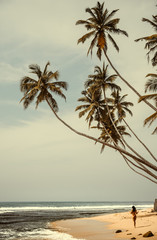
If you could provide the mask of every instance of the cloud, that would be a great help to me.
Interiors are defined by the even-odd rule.
[[[45,192],[45,199],[52,199],[49,189],[53,188],[55,194],[60,200],[67,199],[66,190],[71,195],[76,196],[75,200],[82,199],[91,199],[104,200],[108,194],[108,200],[117,199],[117,191],[114,196],[114,191],[119,183],[120,187],[119,198],[123,200],[133,196],[129,189],[131,183],[137,188],[135,192],[139,199],[145,199],[144,193],[142,197],[138,190],[139,186],[143,187],[141,178],[130,172],[121,159],[113,150],[106,148],[104,153],[100,156],[100,146],[89,140],[76,135],[69,130],[56,120],[44,104],[41,105],[36,113],[33,104],[26,113],[18,103],[21,98],[18,83],[22,76],[29,75],[28,64],[37,63],[43,68],[48,60],[52,63],[50,69],[60,70],[60,80],[69,82],[69,89],[66,94],[67,98],[66,106],[60,99],[59,104],[61,117],[75,128],[88,134],[88,128],[84,119],[78,119],[78,113],[72,113],[77,105],[76,100],[80,97],[80,93],[89,74],[93,74],[95,65],[103,66],[95,56],[95,50],[92,58],[86,56],[90,41],[84,44],[77,45],[77,39],[86,32],[84,26],[75,26],[75,22],[79,19],[85,19],[89,17],[84,8],[96,6],[95,0],[57,0],[29,0],[25,1],[17,0],[9,1],[0,1],[0,31],[1,37],[0,41],[1,61],[0,67],[1,73],[0,79],[1,89],[1,111],[2,115],[0,129],[1,133],[0,139],[3,144],[0,145],[1,158],[0,181],[2,185],[1,192],[5,200],[17,199],[22,191],[23,200],[36,198],[41,200],[43,195],[41,191]],[[116,8],[120,9],[115,17],[121,17],[120,28],[129,32],[129,38],[122,36],[114,36],[120,47],[120,51],[118,55],[112,46],[108,53],[115,66],[126,79],[137,89],[143,92],[145,80],[145,75],[153,70],[146,60],[144,47],[142,43],[134,43],[134,39],[142,36],[152,31],[151,27],[141,22],[142,17],[150,17],[154,11],[155,1],[150,2],[145,0],[137,4],[137,0],[105,0],[105,6],[111,11]],[[136,103],[133,109],[134,117],[128,119],[134,129],[150,147],[155,148],[154,136],[150,138],[151,129],[143,128],[143,120],[151,111],[142,103],[136,105],[138,99],[118,78],[116,82],[123,86],[123,94],[129,93],[127,100]],[[130,143],[137,148],[135,140],[131,138]],[[90,136],[95,133],[90,131]],[[10,190],[15,189],[15,194]],[[124,177],[126,182],[124,187]]]
[[[20,79],[21,77],[24,73],[22,69],[14,66],[8,63],[2,62],[0,64],[0,73],[1,71],[0,79],[0,83],[3,83],[4,84],[8,82],[17,82],[17,79]]]

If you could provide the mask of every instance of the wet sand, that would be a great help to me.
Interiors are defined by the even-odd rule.
[[[135,238],[138,240],[144,240],[143,234],[150,231],[155,235],[153,237],[149,237],[150,240],[157,240],[157,212],[153,212],[150,208],[145,210],[138,211],[136,229],[133,225],[133,221],[130,212],[118,213],[106,215],[102,215],[90,218],[75,219],[69,220],[64,220],[58,221],[54,223],[51,223],[53,228],[55,228],[59,231],[64,232],[73,236],[74,238],[90,240],[110,240],[121,239],[125,240]],[[120,230],[123,231],[119,233],[115,233],[116,230]]]
[[[114,240],[114,232],[107,227],[108,223],[96,220],[97,219],[91,218],[82,218],[80,219],[64,220],[53,223],[52,224],[53,228],[55,228],[59,231],[67,233],[73,236],[74,238],[92,240]]]

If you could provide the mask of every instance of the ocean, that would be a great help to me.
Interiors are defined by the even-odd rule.
[[[53,222],[57,220],[78,218],[94,216],[94,215],[107,214],[127,211],[131,210],[132,205],[136,206],[137,210],[149,208],[153,208],[153,202],[137,202],[132,202],[0,202],[0,239],[7,240],[25,240],[29,239],[33,240],[38,239],[38,240],[42,239],[59,240],[76,240],[71,236],[65,233],[58,232],[50,226],[50,222]]]

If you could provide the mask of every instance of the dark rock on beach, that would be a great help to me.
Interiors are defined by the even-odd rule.
[[[155,235],[150,231],[146,232],[143,236],[144,237],[151,237]]]
[[[119,233],[123,231],[121,230],[116,230],[115,234],[116,233]]]

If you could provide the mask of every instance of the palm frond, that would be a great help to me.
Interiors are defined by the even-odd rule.
[[[119,48],[115,41],[109,33],[108,36],[108,37],[110,41],[111,41],[113,45],[119,53]]]
[[[78,20],[76,23],[76,25],[89,23],[88,21],[84,20]]]
[[[85,109],[91,106],[88,104],[85,105],[81,105],[76,107],[75,110],[76,111],[83,109]]]
[[[154,92],[157,91],[157,78],[155,79],[150,79],[146,82],[145,87],[145,92],[150,91]]]
[[[67,90],[68,89],[68,85],[67,82],[62,81],[50,83],[47,84],[48,88],[52,86],[55,88],[55,86],[59,86],[59,87],[64,89]]]
[[[79,113],[79,118],[81,118],[83,116],[89,111],[90,107],[89,105],[89,107],[80,112]]]
[[[125,35],[126,36],[128,37],[129,36],[127,32],[123,30],[116,28],[109,28],[108,31],[112,33]]]
[[[48,61],[44,69],[43,74],[44,76],[47,72],[47,68],[49,64],[50,66],[50,62]]]
[[[56,113],[57,111],[58,113],[59,108],[58,110],[58,105],[56,101],[48,91],[47,92],[46,99],[47,99],[50,105]]]
[[[86,8],[85,11],[89,13],[92,17],[93,19],[97,19],[96,18],[94,14],[90,8]]]
[[[153,35],[148,36],[136,39],[135,41],[137,42],[141,40],[145,40],[148,41],[153,40],[157,38],[157,34],[153,34]]]
[[[144,100],[146,100],[153,99],[157,101],[157,93],[153,94],[150,94],[142,96],[139,98],[138,102],[140,102]]]
[[[157,126],[152,133],[153,134],[157,134]]]
[[[29,69],[33,70],[30,72],[32,73],[36,74],[40,79],[42,73],[40,69],[39,65],[35,64],[31,64],[30,66],[29,64]]]
[[[61,89],[59,88],[61,87],[57,87],[53,85],[51,85],[49,86],[50,92],[51,90],[54,94],[58,95],[66,100],[66,96],[63,94]]]
[[[38,92],[38,91],[35,92],[34,90],[34,94],[30,95],[31,96],[27,95],[22,99],[20,100],[23,101],[24,110],[25,108],[26,110],[31,103],[32,103]]]
[[[37,97],[36,104],[36,109],[38,107],[39,103],[40,103],[46,99],[44,91],[43,92],[41,91]]]
[[[155,56],[151,59],[152,65],[152,66],[156,66],[157,64],[157,51],[154,55]],[[157,45],[154,47],[157,48]]]
[[[22,78],[20,82],[20,90],[23,92],[25,92],[32,88],[33,88],[39,83],[37,81],[29,77],[26,76]]]
[[[105,19],[105,23],[111,19],[119,9],[115,9],[117,10],[113,10]],[[106,15],[106,14],[105,13],[105,15]]]
[[[102,54],[102,49],[100,48],[99,47],[96,53],[97,57],[101,60]],[[105,49],[107,50],[107,45],[105,45]]]
[[[90,51],[91,53],[91,57],[92,55],[92,50],[95,45],[96,45],[97,39],[97,33],[94,38],[91,42],[90,46],[88,50],[87,55],[87,57]]]
[[[95,31],[91,31],[93,32],[90,32],[84,35],[79,39],[78,38],[78,43],[77,41],[78,45],[81,41],[83,43],[95,33]]]
[[[150,77],[148,76],[153,77],[157,78],[157,74],[151,73],[147,74],[146,77]]]
[[[106,26],[110,28],[110,27],[113,28],[114,27],[119,23],[120,19],[118,18],[114,19],[113,19],[107,22],[106,25]]]
[[[149,124],[149,127],[157,118],[157,112],[154,113],[144,120],[144,125]]]
[[[59,72],[57,70],[56,72],[52,73],[54,72],[49,72],[48,75],[48,81],[54,78],[54,79],[58,80],[59,76]]]
[[[144,22],[146,22],[150,23],[153,28],[155,28],[156,31],[157,29],[157,24],[150,20],[146,18],[142,18],[143,23]]]

